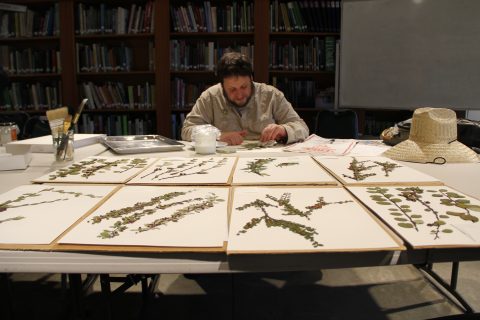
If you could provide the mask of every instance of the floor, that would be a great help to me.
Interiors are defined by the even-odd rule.
[[[442,294],[426,279],[425,274],[412,266],[379,267],[342,269],[330,269],[312,272],[271,273],[267,274],[203,275],[184,276],[177,274],[161,275],[154,294],[143,309],[140,284],[121,294],[111,297],[111,319],[293,319],[301,320],[320,319],[425,319],[462,313],[460,309]],[[11,276],[11,287],[14,319],[73,319],[69,295],[61,287],[60,274],[16,274]],[[460,264],[458,290],[476,311],[480,311],[480,262],[465,262]],[[83,319],[108,319],[108,308],[100,289],[100,281],[96,280],[82,301]],[[433,269],[448,280],[450,264],[435,264]],[[0,319],[9,319],[1,315],[8,315],[7,297],[2,297],[0,304]]]

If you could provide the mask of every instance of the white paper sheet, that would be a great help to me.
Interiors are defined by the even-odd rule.
[[[59,182],[92,183],[124,183],[158,160],[157,158],[127,157],[109,157],[93,156],[72,164],[66,167],[32,180],[35,182],[49,182],[54,183]]]
[[[77,185],[73,186],[55,185],[24,185],[0,195],[0,243],[9,244],[49,244],[83,215],[103,199],[107,195],[114,190],[115,186],[93,186]]]
[[[359,204],[355,202],[352,196],[342,188],[329,187],[319,188],[300,188],[237,187],[234,191],[233,205],[231,217],[227,253],[319,251],[362,250],[398,249],[399,245],[392,238]],[[298,234],[291,230],[299,230]]]
[[[131,245],[154,246],[187,247],[222,247],[227,237],[227,220],[228,188],[216,187],[174,187],[146,186],[125,186],[99,208],[61,239],[59,243],[67,243],[101,245]],[[100,219],[101,215],[106,215],[111,218]],[[177,217],[174,221],[170,220],[173,215]],[[148,227],[153,222],[155,226]],[[118,217],[111,217],[116,213]],[[139,228],[143,230],[139,233]]]
[[[337,181],[314,161],[310,156],[292,156],[288,157],[243,157],[238,159],[233,179],[233,184],[255,184],[257,185],[266,184],[337,184]]]
[[[405,166],[395,161],[385,157],[362,157],[344,156],[340,157],[328,156],[316,156],[314,159],[336,176],[343,183],[348,185],[369,183],[367,184],[378,183],[382,184],[413,183],[442,184],[439,180],[433,177],[411,168]]]
[[[146,170],[131,180],[128,184],[146,184],[150,185],[173,184],[228,184],[232,170],[237,157],[195,157],[191,158],[185,157],[182,158],[163,158]]]
[[[377,214],[395,231],[414,247],[435,247],[460,245],[461,246],[469,245],[480,246],[480,240],[478,236],[480,232],[480,201],[465,195],[445,186],[427,186],[423,187],[413,186],[399,186],[395,187],[347,187],[350,191]],[[463,219],[459,216],[463,214]]]

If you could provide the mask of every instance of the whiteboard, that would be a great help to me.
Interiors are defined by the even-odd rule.
[[[478,16],[480,9],[480,1],[476,0],[343,0],[342,5],[342,18],[339,63],[339,104],[340,108],[413,109],[421,106],[442,107],[461,110],[480,109],[480,20]]]

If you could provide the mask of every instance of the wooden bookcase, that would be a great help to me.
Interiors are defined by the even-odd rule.
[[[190,112],[191,105],[172,107],[174,103],[172,96],[173,86],[171,82],[177,79],[192,83],[204,82],[208,85],[216,82],[214,70],[171,70],[170,43],[175,40],[191,43],[214,43],[215,48],[235,44],[244,45],[249,44],[253,46],[254,80],[271,84],[278,80],[303,81],[313,81],[317,91],[334,86],[335,71],[315,70],[274,70],[271,66],[271,41],[299,43],[307,42],[314,38],[323,39],[328,36],[338,40],[340,32],[288,32],[271,30],[270,22],[271,6],[275,1],[257,0],[238,1],[228,0],[210,0],[211,4],[222,8],[235,2],[240,6],[253,5],[253,23],[254,30],[229,32],[224,31],[214,32],[182,32],[173,30],[171,22],[171,8],[192,5],[202,6],[204,2],[198,2],[179,0],[153,0],[154,27],[152,32],[127,34],[79,34],[76,29],[76,20],[78,20],[78,5],[93,6],[122,7],[130,9],[133,4],[145,6],[148,1],[122,0],[118,1],[108,0],[99,1],[89,0],[8,0],[3,2],[19,5],[25,5],[31,8],[44,8],[57,4],[59,12],[59,35],[47,37],[0,38],[0,46],[19,47],[35,47],[48,45],[58,49],[61,62],[61,72],[50,74],[41,74],[27,73],[20,76],[12,75],[10,81],[27,82],[41,81],[47,82],[53,79],[58,81],[61,92],[61,105],[66,105],[74,111],[83,96],[81,84],[91,82],[99,85],[109,82],[120,82],[126,85],[137,85],[147,82],[155,86],[152,93],[155,106],[150,110],[120,107],[112,108],[86,109],[83,114],[90,117],[100,116],[125,115],[129,117],[145,117],[151,119],[154,124],[152,133],[158,133],[168,137],[172,137],[172,115]],[[108,46],[123,45],[132,47],[132,68],[128,71],[114,71],[84,72],[77,67],[79,58],[77,54],[79,46],[89,46],[93,44]],[[317,114],[313,104],[295,106],[307,123]],[[149,43],[154,44],[153,59],[155,69],[149,69]],[[32,114],[43,114],[45,110],[26,110]],[[279,3],[287,3],[287,0],[278,0]],[[4,107],[1,112],[7,112]]]

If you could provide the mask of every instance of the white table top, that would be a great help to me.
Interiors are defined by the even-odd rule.
[[[222,253],[203,253],[198,254],[178,253],[139,253],[135,254],[109,253],[17,251],[0,250],[0,272],[56,272],[79,273],[190,273],[233,272],[247,270],[307,270],[323,267],[340,267],[395,264],[400,263],[424,263],[427,256],[426,250],[417,250],[406,253],[393,252],[331,253],[323,255],[310,254],[296,255],[293,260],[291,255],[276,255],[246,256],[229,259]],[[480,163],[471,163],[436,165],[402,162],[403,164],[436,177],[459,191],[480,199]],[[33,160],[26,170],[0,171],[0,194],[21,185],[29,184],[31,180],[71,163],[55,163],[52,154],[33,154]],[[99,143],[75,150],[74,162],[90,156],[118,156]],[[289,152],[277,152],[271,149],[261,150],[220,155],[243,157],[248,156],[284,156],[299,155]],[[141,155],[148,157],[181,157],[198,156],[186,146],[183,151],[158,153],[146,153]],[[478,249],[466,249],[466,260],[478,260]],[[440,254],[440,259],[449,259]],[[463,259],[457,255],[456,259]]]

